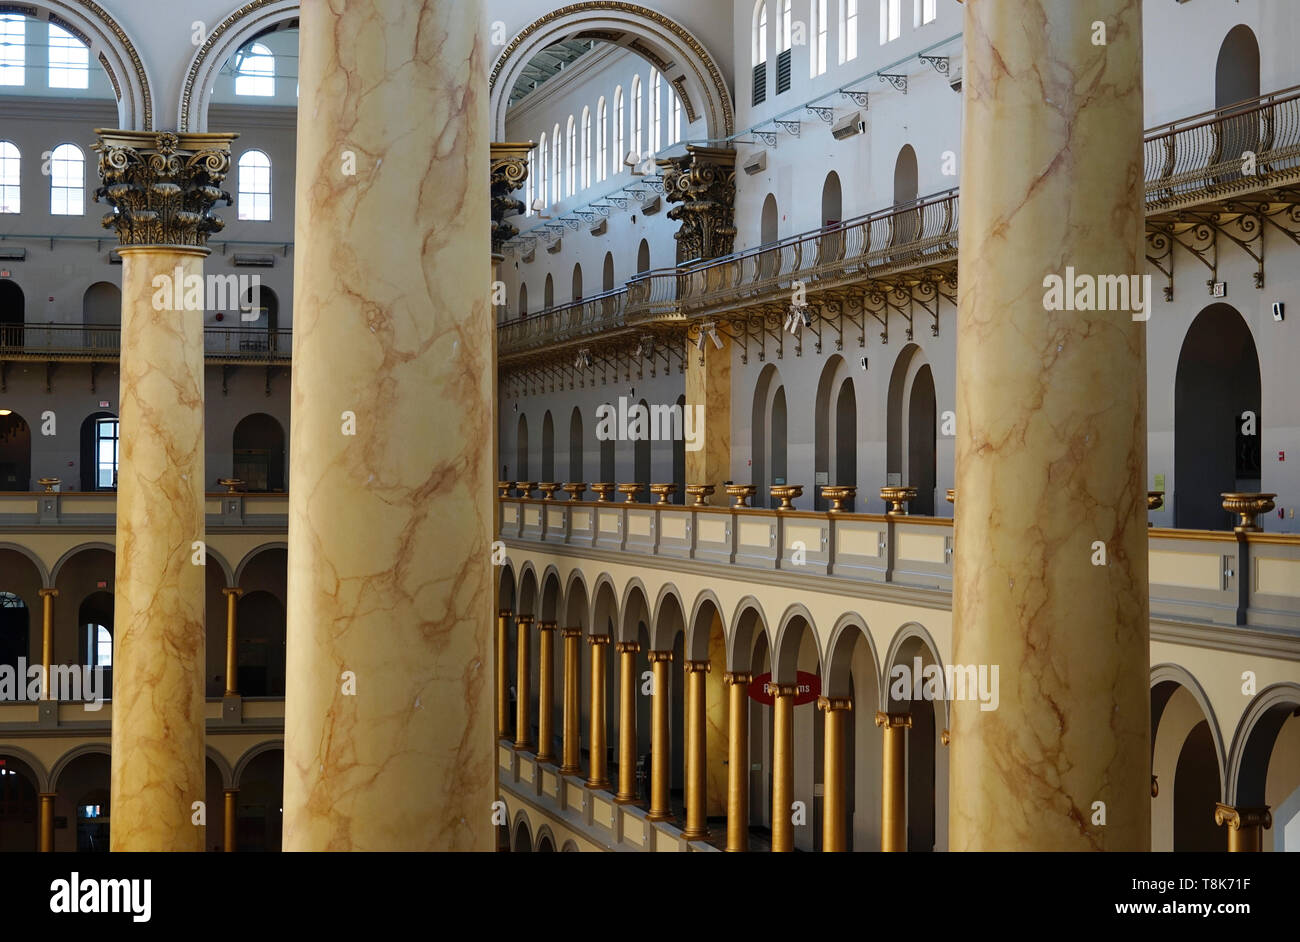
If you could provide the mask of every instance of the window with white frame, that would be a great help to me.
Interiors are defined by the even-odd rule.
[[[642,124],[642,89],[640,75],[634,77],[632,85],[632,101],[631,105],[632,113],[631,117],[632,125],[631,133],[632,139],[631,143],[639,161],[642,154],[643,141]]]
[[[777,53],[791,49],[792,23],[792,0],[780,0],[780,16],[777,26]]]
[[[767,5],[765,0],[759,0],[755,12],[752,47],[753,65],[756,66],[766,62],[767,54]]]
[[[552,168],[553,169],[551,203],[559,203],[562,198],[563,171],[562,156],[562,147],[560,126],[557,122],[553,127],[552,138]]]
[[[83,42],[66,30],[51,22],[48,26],[48,83],[50,88],[87,89],[89,82],[89,49]]]
[[[0,15],[0,85],[13,86],[25,86],[25,43],[26,21],[24,15],[14,14]]]
[[[256,221],[269,221],[271,217],[271,163],[269,157],[260,150],[253,149],[245,152],[240,156],[238,163],[238,200],[237,215],[239,220]]]
[[[592,154],[591,149],[592,145],[591,128],[591,113],[589,107],[584,106],[581,121],[582,153],[582,188],[589,188],[592,182],[591,173]]]
[[[8,141],[0,141],[0,213],[9,214],[16,214],[21,212],[21,154],[16,145]]]
[[[95,421],[96,472],[95,481],[96,489],[110,489],[116,487],[119,455],[119,420],[115,418],[102,418]]]
[[[66,143],[60,145],[52,151],[50,165],[51,189],[51,215],[84,215],[84,155],[80,148],[73,144]]]
[[[275,93],[275,59],[268,47],[260,43],[254,43],[236,55],[235,74],[235,93],[240,96],[273,97]]]
[[[828,39],[827,0],[811,0],[812,30],[811,28],[812,40],[810,52],[810,75],[815,78],[825,73],[827,69],[827,43]]]
[[[571,114],[568,118],[566,128],[566,144],[568,151],[568,163],[566,179],[566,196],[573,196],[577,187],[577,135],[575,117]]]
[[[539,184],[538,195],[544,207],[550,204],[549,170],[547,144],[547,136],[544,131],[540,136],[538,151],[540,168],[539,169]]]
[[[650,81],[650,153],[658,153],[662,147],[661,132],[662,76],[656,69],[652,69]]]
[[[621,172],[626,155],[625,138],[624,94],[621,85],[615,88],[614,140],[612,172],[616,174]]]
[[[671,101],[669,131],[669,144],[677,144],[681,139],[681,126],[682,104],[679,96],[675,94],[670,94]]]
[[[526,166],[527,174],[525,182],[525,216],[531,216],[533,212],[535,181],[537,170],[535,155],[535,150],[530,150],[527,155]]]
[[[937,17],[937,0],[914,0],[914,27],[918,27],[925,24],[935,21]]]
[[[858,0],[839,0],[839,63],[843,64],[856,58],[858,49]]]
[[[901,0],[880,0],[880,45],[898,38],[901,34]]]
[[[598,182],[607,179],[608,163],[608,112],[606,98],[602,95],[598,101],[597,112],[596,149],[596,174]]]

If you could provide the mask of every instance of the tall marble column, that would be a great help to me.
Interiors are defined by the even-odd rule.
[[[702,840],[708,837],[706,806],[707,782],[705,688],[706,675],[710,668],[710,661],[688,660],[683,664],[686,684],[684,762],[685,770],[686,825],[682,836],[688,840]]]
[[[875,724],[883,730],[882,740],[881,849],[886,852],[903,852],[907,850],[907,805],[906,730],[912,727],[911,714],[876,712]]]
[[[847,831],[846,779],[844,758],[846,742],[845,735],[847,714],[852,708],[852,701],[847,698],[819,697],[817,706],[824,714],[823,750],[824,754],[823,785],[823,831],[822,848],[824,852],[839,852],[848,850]]]
[[[753,674],[741,672],[727,672],[724,678],[727,684],[729,713],[728,720],[727,852],[743,852],[749,849],[749,753],[748,690]]]
[[[721,483],[731,479],[731,368],[732,352],[730,339],[719,332],[718,336],[724,345],[719,349],[707,338],[702,350],[693,342],[687,342],[685,356],[685,391],[686,409],[692,410],[692,421],[703,420],[703,427],[698,430],[702,447],[686,451],[686,482],[692,484],[713,484],[717,490],[705,501],[716,506],[727,506],[728,500]]]
[[[529,637],[528,633],[533,621],[532,616],[520,615],[516,618],[517,639],[516,644],[516,725],[514,750],[525,750],[533,747],[530,738],[530,710],[531,690]]]
[[[537,762],[555,763],[554,750],[554,638],[558,625],[552,621],[539,621],[538,625],[539,637],[539,695],[538,712],[539,728],[537,756]]]
[[[640,650],[639,642],[618,642],[616,648],[619,658],[619,753],[618,788],[614,802],[621,804],[635,803],[638,799],[636,780],[637,735],[636,726],[636,656]]]
[[[774,701],[773,710],[773,759],[771,836],[773,852],[790,852],[794,850],[792,810],[794,778],[793,733],[793,701],[797,691],[797,684],[773,684]]]
[[[587,640],[591,646],[591,670],[589,724],[589,745],[590,751],[589,772],[586,787],[592,789],[609,789],[606,735],[606,650],[611,638],[607,635],[591,635]]]
[[[512,615],[512,611],[503,609],[498,612],[495,660],[496,723],[498,740],[509,738],[509,683],[508,642],[509,622]]]
[[[1146,412],[1145,323],[1114,287],[1122,277],[1126,288],[1144,273],[1142,0],[968,0],[964,33],[965,102],[957,327],[956,490],[961,496],[956,532],[953,602],[954,663],[1001,668],[997,708],[973,698],[954,700],[952,711],[950,847],[956,850],[1147,850],[1150,842],[1149,653],[1146,500]]]
[[[112,814],[111,851],[201,851],[205,845],[204,827],[193,824],[194,803],[204,800],[205,553],[204,548],[204,260],[208,235],[223,225],[210,211],[218,200],[230,198],[219,189],[230,166],[231,134],[176,134],[168,132],[99,131],[99,171],[103,183],[96,195],[114,208],[103,223],[116,229],[122,263],[120,394],[121,447],[118,470],[115,571],[115,617],[111,783]]]
[[[650,806],[647,819],[653,821],[667,821],[673,817],[670,801],[669,779],[671,766],[670,744],[669,740],[671,684],[670,671],[672,651],[648,651],[648,657],[653,675],[653,688],[651,710],[651,779]]]
[[[493,319],[490,302],[487,35],[481,0],[369,0],[365,3],[308,3],[300,12],[297,174],[292,453],[311,458],[292,463],[290,493],[284,843],[285,850],[492,850],[495,773],[491,696],[493,483]]]
[[[51,668],[53,660],[53,607],[54,599],[58,597],[58,590],[54,588],[43,588],[38,591],[42,601],[42,660],[43,668],[42,691],[42,699],[53,699],[53,685],[51,681]]]
[[[575,627],[562,630],[564,674],[563,682],[562,755],[561,774],[576,775],[580,773],[580,680],[579,645],[582,633],[580,628]]]
[[[238,696],[237,669],[237,602],[243,593],[242,589],[235,587],[226,587],[221,590],[227,601],[226,664],[226,688],[224,693],[226,697]]]

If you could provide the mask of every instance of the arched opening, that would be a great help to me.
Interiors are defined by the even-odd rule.
[[[760,220],[760,245],[767,246],[775,243],[778,239],[778,223],[779,219],[777,202],[774,194],[769,193],[763,202]],[[779,265],[779,255],[774,251],[763,253],[759,259],[759,271],[760,277],[767,278],[775,275]]]
[[[678,504],[684,504],[686,481],[686,446],[685,433],[683,424],[680,434],[675,434],[671,441],[672,453],[672,480],[676,485],[676,490],[672,496],[672,502]],[[686,413],[687,405],[685,395],[679,395],[675,404],[684,424]]]
[[[528,313],[528,293],[526,284],[521,284],[519,289],[518,310],[518,316],[521,318],[526,317]]]
[[[513,845],[513,852],[518,853],[533,852],[531,833],[526,820],[522,818],[517,822]]]
[[[580,264],[575,263],[572,274],[571,291],[571,300],[576,302],[583,298],[583,282],[581,266]]]
[[[542,459],[541,480],[545,482],[555,482],[555,454],[554,425],[551,413],[548,409],[544,415],[542,433]]]
[[[606,483],[616,483],[617,477],[615,442],[613,438],[602,438],[599,443],[600,473],[600,481]]]
[[[83,331],[83,344],[90,349],[114,349],[118,346],[121,320],[121,291],[116,285],[108,282],[98,282],[89,286],[83,296],[83,324],[87,329]]]
[[[937,671],[942,691],[942,669],[929,646],[915,635],[899,645],[887,676],[889,713],[910,713],[912,726],[905,732],[907,850],[928,852],[936,849],[937,828],[936,813],[938,805],[936,749],[939,745],[937,714],[943,701],[924,697],[925,682]],[[916,676],[916,661],[920,660],[920,676]]]
[[[918,198],[918,170],[916,153],[910,145],[904,145],[897,156],[894,171],[894,197],[893,204],[896,210],[910,206]],[[917,211],[902,211],[895,214],[891,244],[905,244],[915,239],[919,230]]]
[[[844,753],[841,766],[844,770],[846,846],[851,851],[875,851],[881,848],[880,822],[881,782],[880,759],[882,746],[881,731],[871,719],[879,703],[878,667],[868,637],[861,627],[850,624],[833,637],[829,654],[823,695],[835,698],[847,697],[853,706],[844,716]]]
[[[1173,831],[1175,852],[1194,851],[1226,851],[1226,831],[1214,823],[1213,810],[1219,797],[1218,767],[1212,736],[1207,721],[1201,720],[1188,734],[1178,758],[1173,783],[1174,824]]]
[[[82,853],[108,853],[110,840],[110,756],[105,752],[84,752],[74,757],[57,773],[58,779],[53,784],[56,794],[56,817],[66,816],[70,811],[75,822],[75,846],[61,846],[64,842],[56,829],[56,850],[75,850]]]
[[[917,497],[910,503],[910,513],[933,516],[935,506],[935,489],[937,478],[937,406],[932,372],[920,348],[914,344],[907,344],[900,354],[891,374],[887,428],[887,483],[891,485],[909,485],[917,488]]]
[[[843,233],[838,230],[843,218],[842,213],[842,191],[840,178],[834,170],[827,174],[823,185],[821,200],[821,223],[824,231],[818,243],[818,263],[835,261],[842,257],[844,248]]]
[[[607,252],[604,259],[602,271],[602,291],[612,291],[615,287],[614,261],[612,252]]]
[[[639,437],[634,441],[634,481],[643,487],[637,496],[642,499],[649,499],[649,486],[651,482],[652,470],[651,442],[648,427],[650,414],[647,400],[641,399],[638,404],[647,422],[646,434]]]
[[[284,754],[281,749],[275,748],[258,753],[240,770],[238,782],[236,844],[238,851],[276,853],[281,852],[282,840],[283,792],[283,774]]]
[[[554,306],[554,283],[552,274],[547,273],[544,286],[544,300],[543,309],[548,310]]]
[[[1215,109],[1224,109],[1232,105],[1257,98],[1260,94],[1260,50],[1255,34],[1247,25],[1239,24],[1229,31],[1220,47],[1216,63],[1215,82]]]
[[[36,774],[29,764],[13,754],[0,750],[0,852],[31,852],[39,849],[39,822],[38,799],[40,784]]]
[[[31,465],[31,430],[26,421],[16,412],[0,407],[0,491],[30,491]]]
[[[569,436],[569,452],[568,481],[585,483],[583,466],[584,462],[583,423],[580,409],[575,406],[571,413]]]
[[[245,482],[245,489],[250,492],[283,492],[285,485],[285,438],[283,428],[275,418],[265,413],[256,413],[242,419],[234,429],[232,443],[234,477]]]
[[[1152,772],[1158,783],[1157,794],[1152,797],[1152,851],[1194,850],[1223,851],[1227,848],[1226,831],[1214,824],[1213,811],[1222,794],[1219,752],[1206,710],[1189,687],[1173,680],[1161,680],[1151,688]]]
[[[752,417],[752,482],[757,488],[753,506],[775,506],[780,502],[770,497],[769,486],[786,483],[787,431],[786,397],[781,377],[774,364],[767,364],[761,372],[755,390]]]
[[[283,697],[285,692],[286,654],[285,608],[279,598],[269,591],[253,591],[242,595],[237,602],[237,680],[239,693],[246,697]]]
[[[1300,851],[1300,746],[1300,684],[1285,681],[1263,689],[1246,709],[1234,738],[1234,754],[1229,766],[1229,775],[1235,777],[1235,790],[1229,792],[1229,803],[1240,809],[1273,808],[1273,827],[1263,835],[1264,850]]]
[[[650,248],[647,240],[642,239],[638,247],[637,260],[637,273],[641,274],[649,271],[651,263],[650,256]]]
[[[84,491],[115,490],[119,450],[119,421],[111,412],[94,412],[83,420],[80,431],[80,489]]]
[[[278,296],[274,290],[260,283],[247,290],[241,298],[239,350],[255,351],[290,352],[287,346],[281,351],[279,328],[279,307]]]
[[[0,279],[0,348],[22,348],[24,344],[25,298],[23,291],[15,282],[5,279]]]
[[[534,852],[555,852],[555,848],[552,840],[549,834],[541,834],[538,839],[537,846]]]
[[[22,597],[5,587],[0,589],[0,666],[9,666],[14,670],[15,683],[26,685],[25,665],[23,672],[19,673],[19,659],[28,657],[30,653],[30,614],[26,603]],[[17,554],[6,552],[0,555],[8,558]],[[5,581],[7,587],[9,572],[4,571]],[[10,559],[6,558],[2,561],[7,565]]]
[[[847,363],[841,355],[833,354],[827,361],[818,384],[816,403],[814,455],[814,509],[824,511],[831,504],[821,496],[821,485],[856,485],[857,417],[856,396]],[[854,500],[844,503],[846,510],[853,510]]]
[[[521,414],[517,423],[516,448],[516,472],[518,476],[517,481],[528,481],[528,458],[529,454],[528,435],[528,428],[526,416]]]
[[[112,594],[106,591],[97,591],[87,596],[80,604],[78,612],[80,663],[102,672],[99,690],[103,697],[111,700],[114,644],[114,602]],[[83,697],[89,698],[91,691],[83,690]]]
[[[704,809],[709,842],[720,848],[726,847],[729,744],[729,688],[725,681],[727,667],[727,646],[722,615],[714,601],[706,598],[695,610],[686,642],[685,657],[694,662],[706,662],[708,667],[704,677],[705,694],[703,726],[705,770]]]
[[[793,706],[793,800],[802,803],[806,816],[802,825],[797,822],[793,832],[795,849],[803,851],[821,851],[823,837],[824,727],[813,699]],[[802,683],[799,674],[816,676],[820,685],[822,679],[819,650],[814,628],[803,615],[793,615],[779,635],[773,651],[771,679],[773,683],[786,684]],[[773,814],[790,813],[790,809],[773,809]]]
[[[1180,351],[1175,381],[1174,488],[1174,518],[1177,528],[1224,529],[1231,527],[1232,515],[1222,509],[1221,493],[1261,490],[1261,387],[1258,354],[1249,328],[1233,306],[1217,302],[1201,310],[1189,328]]]

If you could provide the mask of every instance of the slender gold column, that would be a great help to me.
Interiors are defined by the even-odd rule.
[[[54,805],[57,793],[39,793],[39,850],[43,853],[54,852]]]
[[[516,645],[516,726],[514,750],[526,750],[532,747],[529,737],[531,689],[530,691],[529,643],[528,631],[533,621],[532,615],[519,615],[516,619],[517,638]]]
[[[495,663],[496,667],[496,720],[498,740],[509,738],[509,686],[508,641],[509,621],[513,612],[509,610],[500,610],[498,614]]]
[[[670,666],[672,658],[672,651],[649,651],[648,659],[652,666],[654,688],[652,697],[651,726],[651,787],[650,806],[647,819],[653,821],[666,821],[672,818],[669,788],[671,761],[669,738],[670,714]]]
[[[580,628],[567,628],[562,631],[564,652],[563,705],[562,755],[561,774],[576,775],[580,773],[580,682],[579,643],[582,633]]]
[[[553,718],[554,688],[554,635],[558,625],[552,621],[540,621],[537,626],[540,633],[539,646],[539,739],[537,757],[538,762],[554,764],[556,758],[553,752],[554,728]]]
[[[58,597],[58,590],[54,588],[43,588],[38,591],[42,601],[43,617],[42,640],[42,658],[43,668],[42,691],[42,699],[52,699],[53,687],[51,680],[51,668],[53,660],[53,600]]]
[[[117,480],[114,596],[113,719],[111,737],[112,851],[200,851],[205,843],[204,827],[193,824],[193,803],[204,799],[205,550],[204,545],[204,262],[208,235],[223,226],[211,213],[230,165],[231,134],[180,134],[164,131],[101,130],[99,143],[100,197],[113,207],[104,224],[116,229],[122,261],[122,290],[119,383],[121,442]]]
[[[792,809],[793,785],[793,699],[797,692],[797,685],[791,684],[774,685],[774,711],[773,718],[774,736],[773,753],[772,814],[771,832],[773,852],[793,852],[793,832]]]
[[[818,708],[824,712],[824,751],[823,800],[823,852],[842,852],[848,850],[847,837],[847,810],[844,756],[845,748],[845,716],[852,708],[852,701],[847,698],[819,697]]]
[[[1272,827],[1271,811],[1267,806],[1256,808],[1238,808],[1217,802],[1214,814],[1215,824],[1228,827],[1228,852],[1263,852],[1263,831]]]
[[[608,776],[606,748],[606,702],[605,691],[606,675],[605,650],[611,639],[609,635],[592,635],[587,639],[591,646],[590,729],[589,741],[590,747],[589,775],[585,786],[592,789],[607,789],[611,786]]]
[[[727,831],[726,851],[731,852],[743,852],[749,849],[749,758],[748,689],[753,674],[746,672],[726,672],[724,678],[729,690],[728,745]]]
[[[702,840],[708,837],[706,809],[707,770],[706,757],[705,674],[710,671],[710,662],[688,660],[683,664],[686,684],[685,723],[685,769],[686,825],[682,836],[688,840]]]
[[[910,714],[877,712],[875,716],[875,724],[883,729],[882,746],[882,823],[881,828],[882,852],[907,851],[907,834],[905,730],[911,728],[912,718]]]
[[[637,732],[636,727],[636,655],[641,650],[638,642],[620,642],[615,646],[619,657],[619,785],[615,800],[618,804],[628,804],[637,802],[636,767]]]
[[[237,683],[237,602],[243,593],[242,589],[234,587],[226,587],[221,590],[227,599],[226,667],[226,688],[224,696],[229,697],[238,696]]]
[[[223,812],[224,838],[223,852],[234,852],[237,848],[237,799],[239,788],[226,788],[224,791]]]
[[[997,708],[979,698],[956,698],[951,707],[950,849],[980,851],[1148,851],[1151,837],[1146,392],[1146,328],[1152,302],[1144,250],[1142,0],[969,0],[965,3],[962,173],[957,338],[955,491],[962,497],[953,575],[953,662],[1002,672]],[[1105,804],[1104,826],[1093,809],[1097,801]]]

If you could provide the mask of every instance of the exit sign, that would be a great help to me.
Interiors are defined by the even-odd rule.
[[[109,401],[99,401],[99,408],[109,408],[110,404]]]
[[[107,588],[107,581],[97,581],[97,588],[102,589]]]

